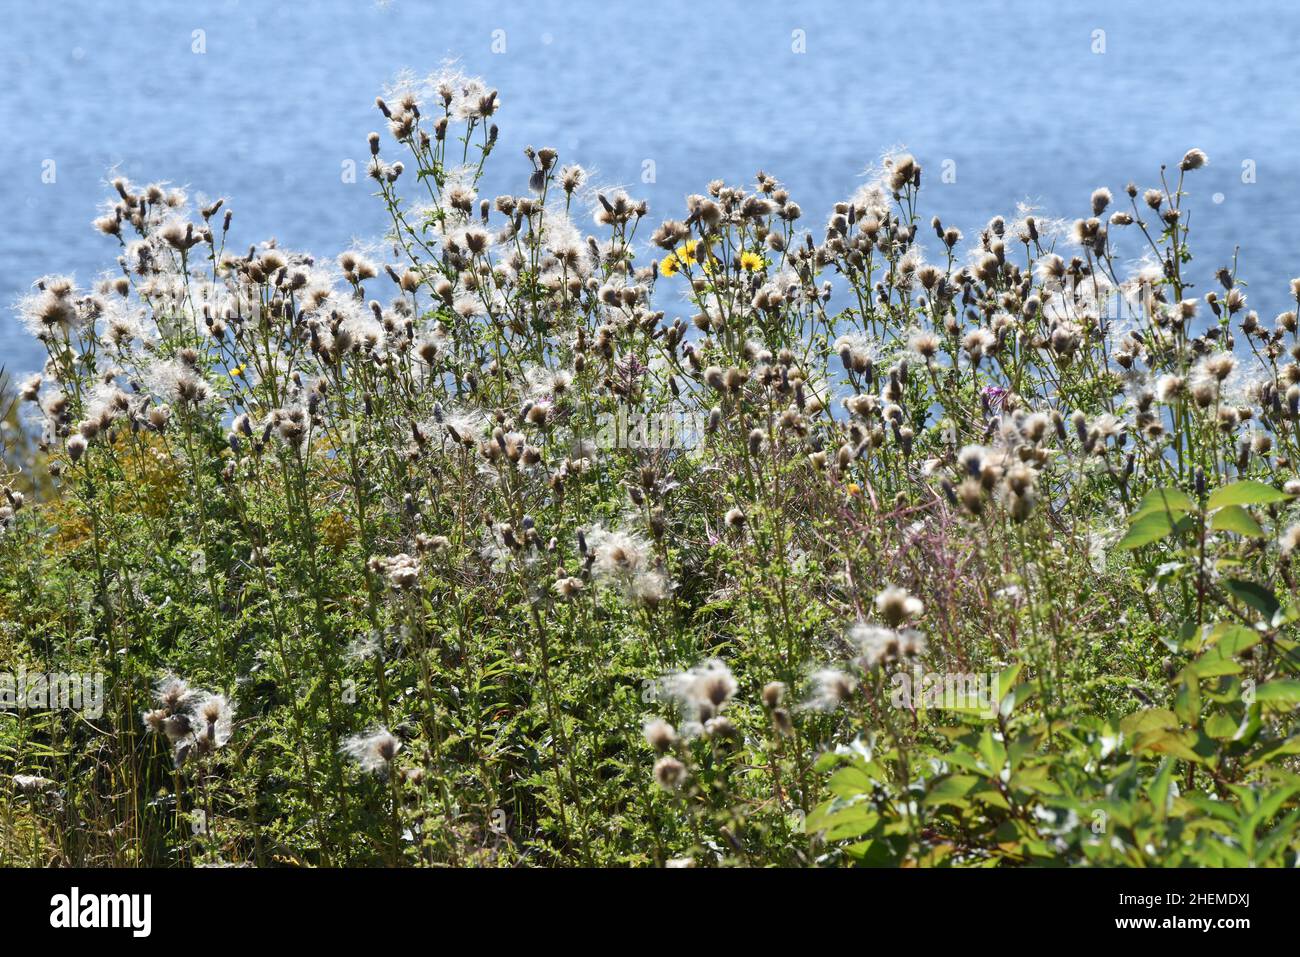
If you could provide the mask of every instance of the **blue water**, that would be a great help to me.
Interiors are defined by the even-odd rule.
[[[347,158],[364,167],[366,133],[379,125],[372,98],[399,68],[430,72],[450,56],[501,90],[501,148],[494,157],[487,191],[524,191],[523,145],[549,145],[650,202],[653,217],[680,216],[682,199],[715,176],[745,182],[760,168],[781,177],[818,230],[831,203],[850,194],[884,148],[906,144],[927,167],[922,209],[968,232],[1026,199],[1054,217],[1083,216],[1093,187],[1155,184],[1161,162],[1173,164],[1193,145],[1208,152],[1212,164],[1190,179],[1194,247],[1205,279],[1239,247],[1251,303],[1266,320],[1287,306],[1286,280],[1300,272],[1295,230],[1300,221],[1299,7],[1288,0],[1062,4],[1037,0],[968,3],[612,2],[430,3],[347,0],[293,4],[235,0],[106,4],[67,0],[8,15],[0,46],[0,364],[30,369],[43,358],[6,307],[41,273],[72,272],[84,283],[114,264],[115,244],[89,229],[112,169],[140,182],[164,179],[228,201],[236,216],[236,246],[266,239],[332,256],[355,238],[377,238],[385,222],[365,179],[345,185],[339,171]],[[940,183],[942,161],[955,161],[956,183]],[[1257,182],[1242,183],[1242,162],[1254,160]],[[654,160],[656,182],[641,182],[645,160]],[[54,160],[55,183],[41,182],[46,160]],[[204,30],[206,53],[193,52],[195,30]],[[793,52],[795,30],[803,31],[806,53]],[[1104,30],[1105,53],[1094,53],[1096,30]]]

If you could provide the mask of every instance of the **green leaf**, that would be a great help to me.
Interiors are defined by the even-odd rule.
[[[1023,668],[1023,663],[1016,663],[1002,670],[999,675],[997,689],[1004,692],[1014,686],[1019,675]]]
[[[924,800],[927,805],[951,804],[961,807],[967,806],[968,802],[964,800],[965,796],[978,784],[980,779],[970,775],[951,775],[938,782],[929,792]]]
[[[1165,511],[1150,511],[1135,519],[1131,524],[1127,533],[1116,546],[1118,549],[1129,550],[1141,547],[1160,540],[1168,535],[1173,528],[1170,517]]]
[[[1158,771],[1148,791],[1148,797],[1151,802],[1156,821],[1162,821],[1166,819],[1169,803],[1170,789],[1174,782],[1173,776],[1176,763],[1172,758],[1165,758],[1162,762]]]
[[[1257,505],[1268,504],[1287,500],[1289,496],[1271,486],[1253,480],[1242,480],[1218,489],[1211,494],[1206,507],[1211,510],[1233,505]]]
[[[1151,732],[1143,735],[1134,743],[1134,752],[1147,751],[1172,755],[1191,762],[1204,763],[1204,759],[1190,747],[1186,736],[1168,730]]]
[[[1256,630],[1233,623],[1222,622],[1215,625],[1209,634],[1208,645],[1217,650],[1217,654],[1222,657],[1231,657],[1239,655],[1259,643],[1261,637]]]
[[[978,750],[988,770],[995,775],[1000,774],[1006,763],[1007,755],[1005,747],[998,741],[993,738],[991,730],[986,728],[981,735],[978,744]]]
[[[1232,658],[1207,654],[1188,665],[1185,671],[1189,673],[1196,678],[1205,678],[1225,675],[1240,674],[1243,670],[1243,666]]]
[[[1176,488],[1162,488],[1153,490],[1146,495],[1139,504],[1138,508],[1131,517],[1132,522],[1145,515],[1154,512],[1178,515],[1196,511],[1196,505],[1187,494]]]
[[[1186,672],[1197,678],[1203,678],[1242,673],[1242,666],[1234,659],[1261,641],[1261,635],[1253,629],[1230,623],[1218,623],[1208,634],[1206,650],[1186,667]]]
[[[906,849],[906,838],[893,836],[888,838],[869,840],[850,845],[844,851],[865,866],[872,867],[896,867]]]
[[[805,834],[814,834],[826,827],[826,822],[833,813],[842,806],[836,799],[831,799],[821,803],[810,812],[805,819],[804,826]],[[864,803],[864,806],[871,806]]]
[[[1250,760],[1245,766],[1247,770],[1252,770],[1258,767],[1268,764],[1277,758],[1286,755],[1300,754],[1300,735],[1296,735],[1271,748],[1267,746],[1253,753]]]
[[[1209,716],[1205,723],[1205,731],[1212,738],[1219,740],[1231,739],[1235,734],[1239,725],[1237,721],[1223,711],[1216,711]]]
[[[819,806],[805,821],[805,832],[812,835],[823,830],[825,839],[829,841],[857,838],[872,831],[879,822],[879,815],[869,802],[857,802],[848,806],[836,807],[825,805]]]
[[[1251,825],[1256,826],[1265,824],[1274,818],[1283,806],[1300,787],[1300,783],[1293,782],[1263,793],[1258,806],[1251,816]]]
[[[1179,723],[1177,718],[1173,712],[1162,708],[1154,708],[1136,712],[1122,719],[1120,723],[1120,730],[1130,735],[1146,732],[1177,728]]]
[[[1026,682],[1015,686],[1003,698],[1000,704],[1000,712],[1003,717],[1010,717],[1021,704],[1038,693],[1038,685]]]
[[[1273,617],[1280,609],[1280,604],[1271,590],[1254,582],[1245,579],[1228,578],[1223,581],[1229,592],[1238,600],[1259,612],[1267,621],[1271,621]]]
[[[1280,705],[1293,705],[1300,704],[1300,680],[1292,679],[1278,679],[1259,685],[1255,691],[1255,699],[1261,703]]]
[[[1216,531],[1225,531],[1252,537],[1261,537],[1265,534],[1263,530],[1246,509],[1238,505],[1229,505],[1217,511],[1213,516],[1211,522],[1211,528]]]
[[[832,793],[841,798],[851,798],[863,793],[870,793],[873,787],[870,777],[860,768],[856,766],[850,766],[839,769],[831,776],[828,785]]]
[[[1199,681],[1194,677],[1187,676],[1185,668],[1184,679],[1181,683],[1174,704],[1174,713],[1186,724],[1195,725],[1200,712],[1201,700]]]

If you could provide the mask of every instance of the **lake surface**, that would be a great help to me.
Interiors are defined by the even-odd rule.
[[[1250,302],[1266,320],[1288,307],[1287,279],[1299,273],[1300,6],[1284,0],[1252,3],[954,3],[577,2],[477,3],[351,0],[288,4],[234,0],[105,4],[68,0],[8,17],[0,45],[0,365],[34,369],[44,356],[7,308],[41,273],[72,272],[85,284],[115,264],[115,244],[89,228],[114,170],[139,182],[164,179],[227,202],[235,212],[235,247],[275,236],[282,245],[331,256],[353,240],[381,236],[385,217],[366,180],[343,183],[342,164],[351,158],[364,169],[367,131],[381,126],[372,99],[401,67],[429,73],[450,57],[500,90],[501,146],[492,159],[486,193],[525,190],[524,145],[551,146],[650,203],[652,217],[681,216],[682,199],[716,177],[747,183],[760,168],[781,178],[805,209],[805,225],[819,230],[830,204],[851,194],[884,149],[905,144],[926,166],[921,209],[972,234],[990,217],[1027,200],[1048,216],[1085,216],[1092,188],[1156,185],[1160,163],[1175,164],[1190,146],[1205,149],[1212,165],[1188,178],[1199,291],[1238,246]],[[939,182],[944,161],[952,161],[956,182]],[[1253,166],[1255,182],[1243,182],[1243,163]],[[651,160],[655,182],[641,181]]]

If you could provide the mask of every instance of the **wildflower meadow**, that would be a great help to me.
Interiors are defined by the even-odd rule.
[[[912,154],[888,152],[865,182],[829,210],[804,210],[771,170],[743,184],[703,179],[678,209],[656,209],[548,147],[497,150],[502,97],[482,80],[450,70],[397,82],[376,99],[367,173],[390,230],[379,243],[309,254],[241,233],[237,197],[202,199],[170,184],[116,180],[96,220],[107,272],[86,286],[58,274],[38,278],[16,311],[48,355],[41,370],[9,369],[0,400],[0,866],[768,867],[1295,866],[1300,862],[1300,344],[1296,305],[1274,318],[1251,310],[1248,263],[1196,256],[1184,199],[1211,158],[1196,147],[1061,210],[1006,210],[965,236],[927,201],[927,172]],[[489,163],[518,185],[496,196],[481,190]]]

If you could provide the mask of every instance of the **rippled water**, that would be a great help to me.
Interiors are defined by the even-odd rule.
[[[431,3],[342,0],[294,5],[252,2],[106,4],[75,0],[8,17],[0,45],[0,301],[7,306],[42,272],[73,272],[84,283],[114,263],[114,245],[88,228],[112,168],[138,181],[165,179],[230,201],[240,245],[275,236],[284,245],[327,254],[383,231],[382,210],[365,183],[342,183],[344,160],[364,161],[366,132],[378,125],[372,97],[399,68],[431,71],[450,56],[500,89],[502,141],[487,188],[522,190],[524,144],[551,145],[650,202],[655,216],[679,215],[683,196],[717,176],[743,182],[761,167],[783,179],[817,226],[830,203],[852,192],[862,171],[888,146],[907,145],[927,167],[922,209],[968,231],[1026,199],[1052,216],[1081,216],[1094,186],[1152,185],[1161,162],[1175,163],[1191,145],[1207,150],[1212,164],[1190,180],[1194,247],[1205,279],[1239,247],[1251,302],[1266,319],[1286,307],[1286,279],[1300,273],[1300,250],[1293,238],[1300,211],[1296,50],[1300,9],[1290,2],[1057,4],[1041,2],[921,3],[607,2]],[[6,308],[0,320],[0,364],[34,368],[42,356]],[[955,163],[956,182],[939,182],[945,160]],[[1253,161],[1257,182],[1242,182],[1245,161]],[[655,183],[641,182],[647,159],[654,163]],[[198,29],[207,51],[194,53]],[[42,182],[53,160],[54,183]]]

